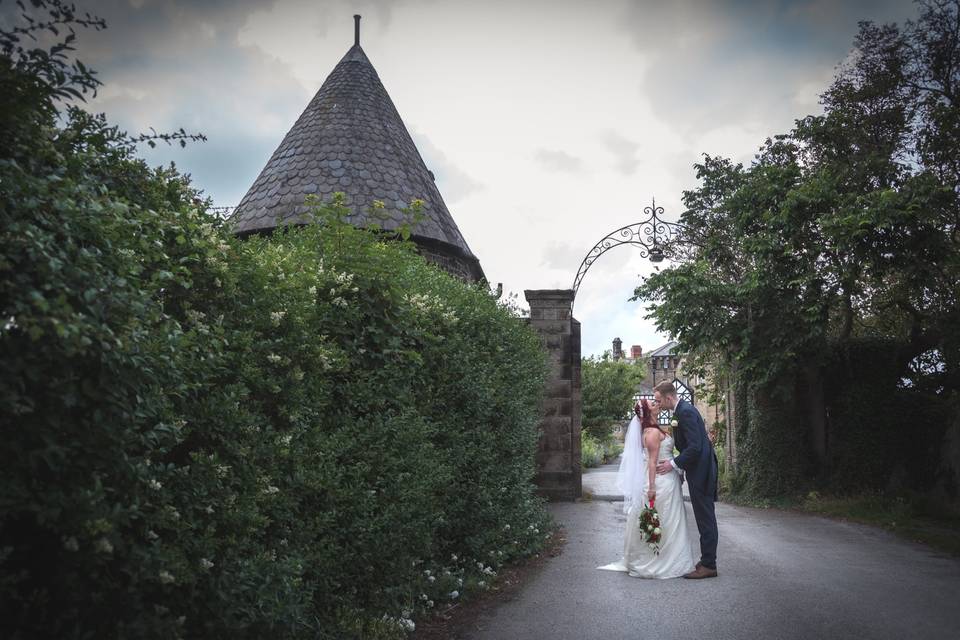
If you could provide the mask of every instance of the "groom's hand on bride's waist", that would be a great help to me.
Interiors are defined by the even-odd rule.
[[[656,468],[658,474],[662,475],[670,472],[674,470],[674,467],[670,460],[659,461]]]

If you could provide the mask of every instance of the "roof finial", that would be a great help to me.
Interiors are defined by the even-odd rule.
[[[353,16],[355,23],[355,46],[359,46],[360,42],[360,23],[361,15],[355,15]]]

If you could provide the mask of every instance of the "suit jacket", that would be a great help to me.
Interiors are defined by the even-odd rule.
[[[718,466],[714,448],[708,437],[704,422],[698,410],[690,403],[680,399],[673,415],[678,424],[673,431],[675,446],[680,452],[673,462],[685,471],[690,487],[696,489],[704,495],[717,497]]]

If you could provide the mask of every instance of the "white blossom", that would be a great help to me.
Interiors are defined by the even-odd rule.
[[[155,541],[160,538],[159,537],[153,530],[147,530],[146,535],[147,539],[151,541]]]
[[[108,539],[104,538],[100,538],[97,542],[95,546],[96,551],[106,553],[112,553],[114,549],[113,545]]]
[[[71,536],[65,540],[63,544],[64,548],[68,551],[75,552],[79,550],[79,543],[75,537]]]
[[[455,599],[459,597],[459,591],[455,590],[451,592],[447,595],[452,599]]]
[[[286,311],[275,311],[270,313],[271,321],[274,326],[278,326],[286,314]]]
[[[165,570],[161,570],[158,575],[159,579],[162,584],[170,584],[175,582],[175,578],[169,571]]]

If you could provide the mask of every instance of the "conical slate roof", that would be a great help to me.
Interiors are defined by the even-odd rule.
[[[476,278],[483,277],[479,264],[456,225],[399,114],[372,65],[360,46],[358,30],[357,41],[336,66],[283,140],[238,206],[232,218],[236,234],[240,235],[268,231],[286,221],[297,218],[307,210],[303,200],[311,193],[327,201],[338,190],[346,194],[345,203],[353,210],[349,221],[360,228],[374,222],[386,229],[393,229],[404,221],[400,211],[416,198],[424,201],[424,218],[412,230],[414,241],[465,261]],[[387,220],[368,219],[368,209],[375,200],[383,201]]]

